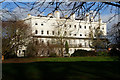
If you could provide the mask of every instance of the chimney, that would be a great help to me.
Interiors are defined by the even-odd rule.
[[[29,15],[28,13],[28,17],[31,17],[30,13]]]
[[[93,15],[91,18],[91,22],[94,22]]]
[[[65,15],[65,18],[68,18],[68,15]]]
[[[50,13],[46,16],[50,17],[53,16],[52,13]]]
[[[99,22],[102,23],[102,19],[99,19]]]
[[[89,14],[87,12],[86,17],[86,21],[89,22]]]
[[[54,16],[58,19],[60,19],[60,12],[59,11],[55,11]]]
[[[75,20],[75,14],[73,13],[70,17],[70,19]]]

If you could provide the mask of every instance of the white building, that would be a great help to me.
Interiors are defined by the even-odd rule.
[[[90,29],[94,29],[98,27],[100,24],[100,28],[103,32],[106,37],[106,23],[103,23],[101,19],[100,20],[100,21],[95,22],[93,18],[93,17],[88,14],[86,14],[86,18],[84,20],[76,19],[76,18],[75,14],[71,15],[70,18],[66,19],[66,15],[63,19],[63,17],[60,17],[60,13],[61,12],[57,11],[53,14],[49,14],[46,16],[33,16],[29,14],[28,13],[28,17],[24,19],[27,23],[31,25],[32,31],[35,35],[34,34],[34,38],[36,38],[40,41],[44,42],[45,43],[52,41],[52,39],[55,39],[60,36],[56,33],[61,33],[59,34],[66,38],[63,39],[67,41],[68,41],[69,47],[69,53],[72,54],[75,50],[80,49],[91,50],[93,49],[89,47],[89,35],[88,37],[90,30]]]

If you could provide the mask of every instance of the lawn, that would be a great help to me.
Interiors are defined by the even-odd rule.
[[[98,57],[48,57],[34,58],[21,58],[7,59],[2,62],[5,63],[22,63],[35,62],[39,62],[40,60],[40,62],[44,61],[53,62],[70,62],[83,61],[117,61],[117,57],[112,58],[110,57],[96,56]]]
[[[22,64],[19,59],[18,60],[19,63],[3,63],[3,75],[2,73],[3,79],[1,80],[24,80],[22,79],[29,80],[94,80],[92,79],[99,80],[106,80],[110,79],[115,80],[120,80],[120,72],[119,70],[120,66],[120,62],[118,61],[114,61],[115,59],[108,57],[74,57],[70,58],[23,58],[20,60],[24,61]],[[31,59],[29,61],[32,63],[23,63],[26,61],[24,60],[29,60],[27,59]],[[17,61],[17,59],[9,59],[9,61],[15,60],[13,62]]]

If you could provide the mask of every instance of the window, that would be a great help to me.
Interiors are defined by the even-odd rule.
[[[36,45],[38,45],[38,41],[36,41]]]
[[[96,37],[98,35],[93,35]]]
[[[81,28],[82,28],[81,24],[80,27]]]
[[[21,53],[20,49],[19,52],[20,53]]]
[[[85,35],[86,37],[86,34]]]
[[[25,53],[25,50],[22,50],[23,53]]]
[[[76,34],[73,35],[76,36]]]
[[[49,31],[47,31],[47,34],[49,34]]]
[[[43,26],[43,24],[40,25]]]
[[[44,42],[45,41],[42,41],[42,45]]]
[[[85,48],[87,46],[85,41]]]
[[[63,26],[66,27],[66,24]]]
[[[38,32],[39,31],[35,30],[35,34],[38,34]]]
[[[76,28],[76,25],[74,25],[74,28]]]
[[[82,47],[82,44],[80,42],[79,47]]]
[[[60,35],[60,32],[58,30],[58,35]]]
[[[82,34],[79,35],[82,36]]]
[[[50,18],[53,18],[53,16],[50,16]]]
[[[101,29],[104,30],[104,28]]]
[[[86,29],[86,26],[83,27]]]
[[[47,44],[49,47],[49,41],[48,39]]]
[[[91,26],[89,26],[89,29],[91,29]]]
[[[67,35],[67,32],[65,30],[64,34]]]
[[[68,26],[71,28],[71,25]]]
[[[43,30],[42,29],[41,34],[44,34]]]
[[[35,25],[38,25],[36,22]]]
[[[54,35],[54,31],[52,31],[53,36]]]
[[[69,35],[71,36],[71,32]]]

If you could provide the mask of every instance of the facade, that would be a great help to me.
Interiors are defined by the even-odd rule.
[[[34,34],[34,38],[35,38],[40,42],[47,44],[48,42],[52,44],[53,42],[54,44],[54,40],[57,44],[59,44],[58,37],[63,37],[63,42],[64,44],[66,40],[67,41],[69,45],[69,53],[72,54],[75,50],[80,49],[88,50],[92,50],[89,45],[90,44],[89,40],[90,42],[89,34],[90,30],[94,30],[96,28],[100,25],[100,31],[101,29],[106,37],[106,23],[103,23],[101,19],[97,22],[94,21],[93,16],[92,16],[88,14],[90,13],[86,14],[86,16],[84,20],[78,19],[77,20],[75,14],[72,14],[68,19],[66,15],[63,19],[63,17],[60,17],[60,13],[61,12],[57,11],[53,14],[48,14],[47,16],[43,16],[37,15],[39,16],[33,16],[29,14],[28,14],[27,18],[24,19],[26,23],[30,24],[32,29],[32,33]],[[48,52],[41,54],[41,51],[40,53],[39,51],[40,55],[38,56],[45,56],[43,55],[48,53],[50,52]],[[60,50],[59,52],[60,49],[58,47],[58,50],[56,49],[59,55]]]

